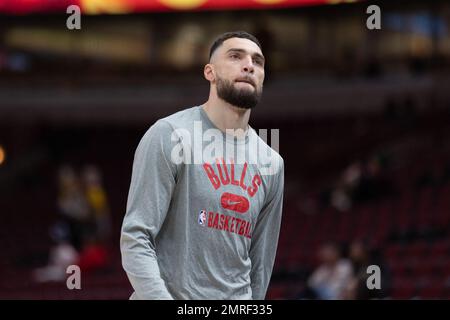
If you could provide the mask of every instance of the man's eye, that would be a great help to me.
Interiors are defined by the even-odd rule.
[[[236,54],[232,54],[230,57],[234,59],[236,59],[240,57]]]

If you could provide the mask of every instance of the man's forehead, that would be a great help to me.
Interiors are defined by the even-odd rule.
[[[257,53],[261,54],[262,56],[262,52],[258,45],[254,42],[248,39],[242,38],[232,38],[225,40],[222,45],[222,49],[224,53],[231,49],[241,49],[246,51],[250,53],[250,54]]]

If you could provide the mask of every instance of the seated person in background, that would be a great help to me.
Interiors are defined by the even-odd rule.
[[[70,236],[69,231],[65,228],[63,224],[54,225],[51,230],[50,235],[55,245],[50,249],[49,258],[47,265],[33,270],[32,275],[33,280],[40,283],[65,281],[67,277],[66,271],[68,266],[78,264],[79,255],[76,249],[72,245],[69,240]]]
[[[350,245],[349,256],[354,271],[352,278],[347,287],[346,292],[346,299],[366,300],[367,299],[379,299],[386,298],[389,292],[390,282],[390,275],[387,267],[380,257],[363,242],[361,241],[355,241]],[[366,282],[371,274],[367,272],[367,268],[371,265],[379,266],[381,273],[381,278],[380,289],[369,289]]]
[[[352,276],[352,267],[350,262],[342,257],[339,247],[333,243],[327,243],[322,245],[318,253],[321,264],[316,269],[310,277],[307,284],[317,299],[329,300],[342,299],[345,297],[344,292]]]

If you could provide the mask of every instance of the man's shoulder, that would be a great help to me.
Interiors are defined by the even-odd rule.
[[[200,113],[199,106],[193,106],[195,107],[190,107],[182,110],[160,119],[156,122],[164,122],[170,125],[174,129],[188,127],[195,121],[200,119]]]
[[[279,149],[277,144],[272,145],[274,146],[269,146],[265,140],[258,135],[256,131],[252,127],[251,132],[251,143],[256,144],[257,148],[258,163],[269,165],[266,171],[269,176],[277,174],[284,169],[284,160],[277,150]]]
[[[189,107],[165,117],[159,119],[148,127],[144,137],[149,136],[155,136],[162,135],[166,136],[171,134],[174,130],[182,128],[188,128],[198,117],[198,107]]]

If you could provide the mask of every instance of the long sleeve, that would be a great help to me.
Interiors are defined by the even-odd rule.
[[[120,243],[122,258],[122,263],[132,286],[135,291],[134,297],[138,299],[173,299],[167,288],[165,283],[161,276],[157,258],[155,240],[167,215],[172,195],[176,182],[177,166],[170,160],[171,148],[171,128],[169,124],[163,121],[158,121],[148,130],[141,140],[136,150],[133,165],[131,182],[128,197],[126,212],[122,227]]]
[[[250,250],[250,257],[252,266],[250,275],[251,279],[252,297],[255,300],[264,300],[271,276],[276,254],[281,221],[284,189],[284,165],[282,164],[277,174],[275,175],[275,179],[269,195],[268,200],[259,215],[253,232]]]

